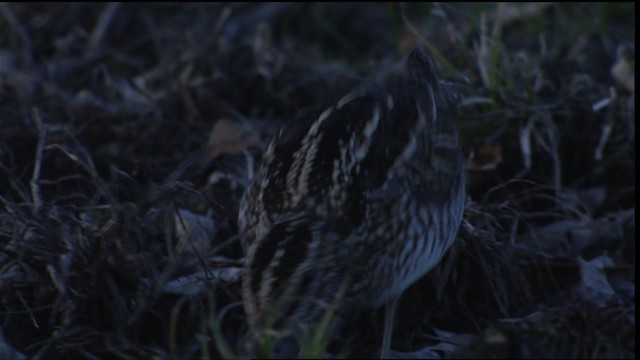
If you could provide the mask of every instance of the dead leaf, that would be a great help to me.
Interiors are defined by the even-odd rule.
[[[17,350],[7,341],[1,328],[0,329],[0,358],[10,360],[22,360],[28,358],[24,354]]]
[[[630,46],[620,45],[617,50],[617,60],[613,65],[610,71],[614,79],[624,88],[633,93],[635,88],[635,50]]]
[[[400,352],[392,350],[389,351],[390,358],[417,359],[426,359],[449,358],[457,353],[462,348],[470,345],[478,336],[464,332],[459,334],[435,328],[436,337],[442,340],[441,341],[413,352]]]
[[[172,280],[165,283],[163,289],[164,292],[189,296],[197,295],[211,286],[211,283],[215,281],[234,282],[239,282],[244,270],[240,267],[227,267],[223,268],[210,268],[205,271],[201,271],[183,276]]]
[[[497,7],[496,11],[494,14],[494,19],[506,25],[511,23],[531,16],[535,16],[554,3],[549,2],[526,2],[522,3],[500,3]]]
[[[596,304],[603,306],[607,300],[616,295],[608,280],[606,275],[604,272],[604,268],[613,266],[613,260],[605,255],[603,255],[587,261],[578,256],[578,264],[580,269],[581,281],[581,291],[584,299],[589,300]]]
[[[246,123],[241,123],[222,118],[217,121],[213,128],[209,137],[208,147],[211,158],[215,158],[224,154],[241,154],[247,149],[252,146],[263,148],[264,146],[255,130]]]
[[[556,221],[549,224],[533,228],[531,232],[518,236],[517,246],[552,257],[559,257],[574,258],[581,255],[585,249],[601,244],[605,244],[618,241],[624,236],[623,225],[635,219],[635,208],[610,214],[595,220],[578,220],[568,219]]]
[[[214,236],[216,226],[211,216],[197,214],[185,209],[179,209],[174,218],[174,222],[176,234],[179,241],[176,247],[176,253],[187,252],[191,252],[203,255],[209,249],[210,241]]]
[[[492,170],[496,168],[503,160],[501,153],[501,147],[497,144],[488,144],[479,148],[472,152],[467,160],[467,169],[472,170]]]

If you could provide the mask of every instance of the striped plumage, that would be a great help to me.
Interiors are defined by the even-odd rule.
[[[266,150],[262,162],[241,202],[239,221],[241,240],[246,253],[243,298],[251,328],[256,331],[268,326],[284,327],[286,321],[301,324],[317,322],[331,305],[336,305],[341,313],[363,308],[375,308],[399,296],[407,287],[436,265],[453,241],[461,220],[464,204],[464,183],[463,160],[455,127],[457,94],[447,83],[438,79],[431,62],[421,51],[415,49],[408,61],[406,80],[392,87],[370,86],[347,94],[334,104],[316,113],[308,113],[282,129]]]

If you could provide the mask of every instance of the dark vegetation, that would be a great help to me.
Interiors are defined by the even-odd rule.
[[[410,288],[401,300],[392,347],[399,351],[423,351],[415,356],[623,358],[635,358],[635,4],[392,4],[10,4],[0,4],[0,358],[210,358],[242,356],[246,327],[238,282],[242,255],[235,223],[239,198],[263,149],[282,123],[293,120],[299,110],[331,100],[365,81],[384,82],[401,75],[405,58],[415,42],[428,51],[446,78],[467,84],[459,126],[468,162],[468,203],[458,242],[438,268]],[[381,343],[383,311],[377,309],[349,320],[341,338],[330,343],[327,352],[338,356],[373,356]]]

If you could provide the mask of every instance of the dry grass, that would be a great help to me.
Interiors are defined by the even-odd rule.
[[[447,77],[468,82],[460,126],[468,163],[468,205],[458,243],[438,268],[413,286],[401,300],[393,349],[416,352],[414,356],[635,358],[635,16],[635,4],[415,5],[367,4],[23,4],[0,4],[0,163],[0,358],[210,358],[242,356],[247,331],[238,284],[242,259],[235,222],[239,199],[265,144],[283,122],[291,121],[299,110],[328,101],[366,79],[385,81],[397,77],[412,42],[426,47]],[[330,354],[367,357],[375,353],[381,341],[382,311],[372,311],[345,323],[344,337],[328,344]],[[305,354],[322,354],[324,345],[310,341]]]

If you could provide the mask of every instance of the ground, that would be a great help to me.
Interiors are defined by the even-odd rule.
[[[368,80],[383,83],[400,76],[407,55],[416,43],[433,57],[443,77],[465,85],[459,127],[467,164],[467,206],[456,244],[439,267],[409,288],[401,300],[392,348],[424,357],[635,358],[635,4],[309,4],[287,3],[237,4],[34,4],[0,3],[0,303],[0,358],[195,358],[243,357],[247,329],[238,280],[243,256],[237,235],[236,217],[240,197],[269,139],[301,110],[326,103]],[[377,309],[346,323],[345,337],[328,343],[303,345],[304,355],[366,357],[376,353],[381,341],[383,312]]]

